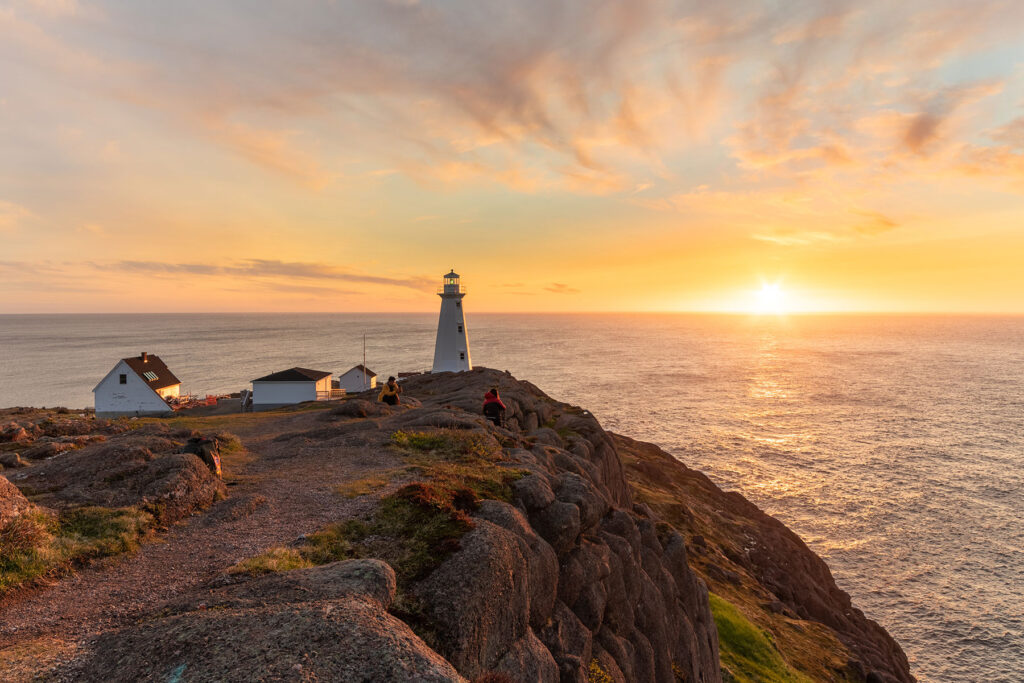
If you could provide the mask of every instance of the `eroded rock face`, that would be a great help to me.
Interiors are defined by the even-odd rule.
[[[476,528],[462,539],[461,548],[415,589],[429,605],[441,639],[440,651],[467,678],[495,671],[518,681],[585,681],[590,663],[596,659],[613,680],[672,682],[679,680],[713,682],[721,680],[715,629],[704,584],[687,566],[683,539],[674,533],[659,539],[650,510],[635,508],[613,440],[587,411],[554,402],[530,384],[495,371],[478,369],[470,372],[418,376],[407,383],[406,393],[421,397],[424,407],[395,419],[395,427],[440,427],[481,430],[502,440],[505,457],[528,474],[512,484],[514,505],[488,500],[475,515]],[[507,408],[506,431],[488,424],[478,416],[484,392],[496,385]]]
[[[208,506],[217,499],[227,494],[224,485],[195,454],[178,453],[180,443],[159,435],[128,435],[107,442],[97,443],[51,458],[23,471],[18,480],[19,486],[32,489],[44,504],[55,507],[74,505],[97,505],[107,507],[139,506],[147,508],[163,523],[173,522]]]
[[[750,594],[758,596],[767,612],[825,624],[848,650],[847,672],[853,680],[877,679],[905,683],[913,681],[906,656],[896,641],[881,627],[852,605],[850,596],[837,586],[826,563],[811,551],[795,533],[735,492],[723,492],[701,473],[690,469],[654,445],[615,435],[614,439],[619,450],[629,464],[630,476],[637,485],[665,492],[669,500],[676,500],[664,514],[676,513],[672,521],[679,529],[691,533],[690,542],[695,558],[688,563],[686,546],[680,541],[665,549],[677,571],[685,565],[695,566],[724,595],[730,586],[743,585]],[[696,529],[707,529],[709,537],[696,533]]]
[[[121,680],[240,681],[265,680],[313,681],[421,681],[431,683],[460,682],[466,680],[399,620],[386,612],[395,592],[395,575],[387,564],[376,560],[351,560],[247,580],[216,590],[200,603],[195,601],[171,607],[174,613],[102,635],[87,646],[87,654],[57,674],[59,680]]]

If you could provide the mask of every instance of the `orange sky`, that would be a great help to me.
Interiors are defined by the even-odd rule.
[[[475,311],[749,311],[763,283],[779,283],[789,311],[1024,312],[1024,5],[1018,2],[923,1],[672,2],[432,0],[124,3],[65,0],[11,0],[0,12],[0,313],[142,311],[423,311],[436,309],[435,284],[453,266],[471,289],[466,306]]]

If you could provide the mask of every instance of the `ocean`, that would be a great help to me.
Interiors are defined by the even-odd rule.
[[[589,408],[608,429],[658,444],[726,489],[740,492],[796,531],[831,567],[839,586],[903,645],[921,682],[1020,682],[1024,672],[1024,317],[910,316],[794,316],[789,318],[666,314],[538,315],[471,314],[467,314],[473,363],[512,372],[559,399]],[[364,334],[368,367],[382,375],[430,368],[436,321],[435,314],[0,315],[0,406],[91,406],[91,390],[119,359],[146,351],[160,356],[195,395],[239,391],[253,378],[296,365],[340,373],[361,362]]]

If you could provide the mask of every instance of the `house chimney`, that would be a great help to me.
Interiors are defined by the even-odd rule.
[[[140,357],[143,363],[147,363],[148,361],[148,353],[144,351],[142,351]]]

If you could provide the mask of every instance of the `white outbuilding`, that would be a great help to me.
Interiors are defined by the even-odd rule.
[[[377,374],[367,368],[364,365],[360,364],[340,375],[337,383],[339,388],[343,389],[347,392],[360,392],[366,390],[375,389],[377,385]]]
[[[432,372],[434,373],[450,371],[459,372],[472,370],[472,366],[465,317],[462,305],[466,292],[460,281],[460,276],[453,270],[443,276],[443,283],[437,292],[442,301],[440,310]]]
[[[159,357],[142,352],[139,356],[120,360],[93,390],[96,417],[151,416],[170,414],[172,410],[165,399],[179,397],[181,383]]]
[[[252,409],[256,411],[272,409],[309,401],[327,400],[333,396],[332,387],[332,373],[295,367],[290,369],[270,374],[252,381],[253,391]]]

